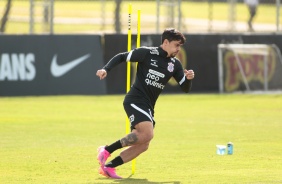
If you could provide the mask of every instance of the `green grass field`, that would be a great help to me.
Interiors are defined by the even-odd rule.
[[[15,183],[25,184],[38,183],[57,183],[106,184],[110,183],[133,184],[172,184],[201,183],[205,184],[232,183],[265,184],[282,183],[282,94],[255,95],[245,94],[219,95],[215,94],[189,95],[184,95],[162,95],[157,103],[155,117],[156,121],[155,136],[148,151],[139,157],[136,164],[136,173],[131,176],[131,163],[118,167],[116,172],[126,178],[121,180],[113,180],[104,178],[97,174],[98,164],[96,160],[96,150],[98,146],[111,143],[125,135],[125,114],[122,107],[123,95],[111,96],[65,96],[0,98],[0,183],[6,184]],[[225,144],[231,140],[234,144],[234,154],[221,156],[216,154],[216,144]],[[120,152],[115,152],[111,158],[115,156]]]

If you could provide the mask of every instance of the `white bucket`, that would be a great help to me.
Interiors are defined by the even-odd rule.
[[[216,145],[217,149],[216,153],[219,155],[224,155],[226,152],[226,145]]]

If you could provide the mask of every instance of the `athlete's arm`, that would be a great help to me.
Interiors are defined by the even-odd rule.
[[[135,62],[141,62],[143,59],[145,55],[148,51],[149,50],[144,48],[140,47],[142,48],[137,48],[130,51],[131,52],[126,52],[120,53],[116,55],[111,59],[110,60],[103,68],[107,72],[108,72],[117,65],[121,63],[126,61],[127,63],[128,61]]]
[[[185,76],[184,79],[183,77],[184,81],[185,82],[179,83],[182,90],[183,91],[186,93],[190,92],[192,85],[192,80],[188,80]]]
[[[110,60],[103,68],[106,72],[108,72],[113,68],[119,64],[126,61],[126,60],[128,53],[129,52],[122,52],[124,53],[120,53],[116,55],[112,58]]]
[[[181,66],[180,62],[177,62],[176,65],[176,72],[173,77],[174,77],[179,84],[183,92],[184,91],[186,93],[190,92],[192,85],[192,80],[194,77],[194,71],[192,70],[183,70],[182,66]]]
[[[104,79],[107,75],[108,72],[117,65],[127,60],[126,59],[126,58],[128,54],[128,52],[123,52],[125,53],[120,53],[116,55],[112,58],[110,60],[102,69],[98,70],[97,70],[96,74],[100,79],[100,80]]]
[[[186,70],[185,68],[184,73],[185,75],[188,80],[192,80],[194,77],[194,71],[192,70]]]
[[[135,62],[143,62],[145,57],[146,57],[146,56],[150,51],[150,49],[145,47],[141,47],[130,51],[127,56],[126,61]]]
[[[185,69],[184,71],[185,81],[180,85],[183,91],[187,93],[190,92],[192,85],[192,80],[194,77],[194,71],[192,70],[187,70]]]
[[[140,47],[132,50],[130,52],[126,52],[120,53],[116,55],[112,58],[110,60],[102,69],[98,70],[96,74],[100,79],[100,80],[104,79],[107,75],[108,72],[113,68],[119,64],[126,61],[137,62],[142,62],[145,56],[149,51],[148,49]]]
[[[107,71],[103,69],[101,69],[97,71],[96,74],[100,79],[100,80],[104,79],[107,75]]]
[[[123,52],[125,53],[120,53],[116,55],[111,59],[110,60],[102,69],[98,70],[97,70],[96,74],[100,79],[100,80],[104,79],[107,75],[108,72],[117,65],[125,61],[128,54],[128,52]]]

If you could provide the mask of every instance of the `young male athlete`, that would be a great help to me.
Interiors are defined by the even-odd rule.
[[[96,74],[100,79],[100,80],[105,78],[110,70],[120,63],[125,61],[138,62],[135,84],[132,85],[130,90],[125,97],[123,104],[131,125],[131,133],[111,144],[106,146],[100,146],[98,149],[98,154],[97,158],[100,164],[99,173],[107,177],[118,179],[122,178],[116,174],[115,167],[131,161],[139,155],[147,150],[154,134],[153,130],[155,125],[154,116],[154,109],[156,101],[158,97],[171,77],[174,77],[184,92],[188,93],[191,88],[191,81],[194,77],[194,73],[193,70],[187,70],[183,68],[179,60],[175,57],[186,40],[183,34],[173,28],[164,29],[161,39],[162,43],[159,47],[142,47],[132,50],[129,52],[120,53],[113,57],[102,69],[98,70]],[[105,163],[112,152],[124,147],[129,147],[121,152],[121,154],[106,164]]]

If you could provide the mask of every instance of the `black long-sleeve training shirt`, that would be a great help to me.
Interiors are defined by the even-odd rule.
[[[108,72],[114,67],[120,63],[127,61],[134,62],[138,62],[137,69],[136,79],[130,90],[125,98],[124,103],[143,103],[147,103],[153,110],[157,99],[167,83],[172,76],[179,84],[182,90],[187,93],[191,90],[192,81],[185,77],[183,68],[179,60],[176,58],[167,57],[167,52],[160,47],[141,47],[128,52],[120,53],[113,57],[103,68]]]

